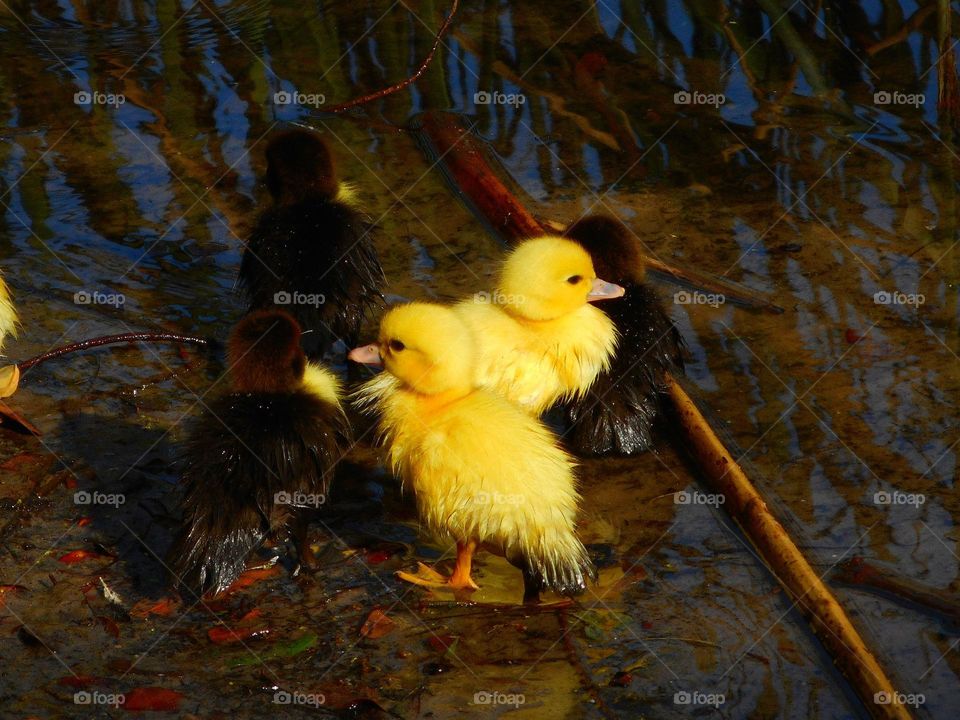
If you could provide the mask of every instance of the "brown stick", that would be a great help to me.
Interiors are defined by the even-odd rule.
[[[546,228],[519,201],[488,165],[483,147],[452,113],[427,111],[421,119],[421,131],[432,144],[437,156],[443,158],[443,164],[460,193],[471,201],[479,214],[498,233],[510,241],[542,235],[547,231],[562,232],[563,227],[549,221]],[[705,273],[677,267],[646,255],[644,260],[649,267],[678,279],[704,288],[715,289],[729,298],[751,307],[758,307],[777,314],[783,313],[783,309],[760,295]]]
[[[883,39],[869,46],[864,49],[867,54],[872,56],[885,49],[907,39],[910,34],[919,28],[925,21],[937,8],[936,3],[932,2],[916,10],[898,31]]]
[[[207,345],[209,341],[204,338],[174,333],[148,332],[132,332],[105,336],[89,339],[56,348],[26,360],[18,363],[19,370],[23,371],[50,360],[75,352],[95,347],[113,344],[142,342],[149,343],[190,343]]]
[[[880,594],[898,601],[909,603],[938,616],[944,617],[955,623],[960,622],[960,596],[929,585],[902,577],[887,569],[879,567],[868,562],[861,557],[854,557],[837,568],[832,576],[835,581],[866,589],[874,590]]]
[[[395,84],[352,100],[334,106],[323,108],[324,113],[339,113],[351,108],[380,99],[397,92],[414,83],[426,70],[431,63],[442,39],[447,32],[458,9],[459,0],[453,0],[450,12],[439,29],[431,49],[418,68],[411,76]]]
[[[895,696],[894,688],[840,605],[768,508],[762,497],[718,438],[689,396],[669,373],[664,379],[683,431],[709,485],[725,496],[724,506],[741,527],[761,554],[771,571],[810,622],[814,631],[833,656],[870,714],[876,718],[904,720],[910,717],[904,706],[896,703],[880,704],[874,700],[877,692]],[[428,113],[424,128],[448,161],[462,190],[493,227],[498,228],[513,242],[545,232],[542,227],[496,177],[483,177],[493,172],[462,136],[463,131],[432,121]]]
[[[674,404],[690,449],[705,472],[713,488],[725,497],[724,507],[744,531],[764,559],[771,571],[811,623],[813,629],[856,691],[870,714],[876,718],[910,718],[904,706],[896,703],[879,704],[873,700],[877,692],[894,696],[893,686],[836,599],[812,568],[777,519],[773,516],[762,497],[704,419],[699,410],[677,381],[668,375],[666,379],[669,394]]]

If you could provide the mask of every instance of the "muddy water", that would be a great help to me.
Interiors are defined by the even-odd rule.
[[[308,103],[342,101],[406,77],[425,54],[445,5],[265,3],[43,4],[0,9],[0,261],[23,316],[23,332],[6,352],[18,360],[75,338],[162,327],[223,338],[241,309],[233,288],[243,240],[265,198],[262,149],[270,132],[297,120],[324,132],[380,229],[377,241],[394,296],[449,299],[487,287],[504,247],[454,195],[411,128],[426,108],[459,112],[487,142],[506,179],[539,217],[566,221],[596,209],[621,215],[656,257],[727,277],[768,295],[786,310],[778,316],[704,298],[653,277],[689,348],[688,382],[813,564],[829,579],[838,565],[858,555],[907,581],[957,591],[956,473],[958,361],[955,150],[936,112],[936,43],[920,33],[864,62],[861,47],[895,31],[914,7],[867,2],[789,18],[815,62],[807,74],[759,9],[730,11],[711,3],[466,3],[435,63],[416,85],[351,118],[332,118]],[[223,389],[218,358],[155,348],[102,350],[30,371],[13,405],[45,432],[41,440],[2,435],[0,584],[9,585],[0,614],[0,701],[6,717],[110,716],[118,711],[75,704],[77,691],[109,696],[155,686],[178,692],[179,714],[296,717],[328,713],[414,717],[859,717],[864,711],[721,506],[675,503],[675,492],[710,493],[666,435],[652,455],[583,463],[583,537],[604,558],[600,584],[570,608],[521,609],[517,573],[497,557],[480,556],[476,605],[399,586],[392,573],[446,551],[418,535],[412,505],[363,445],[314,536],[325,569],[313,577],[292,577],[286,569],[214,604],[142,616],[166,592],[162,558],[175,523],[176,446],[207,395]],[[923,697],[917,717],[951,717],[957,713],[958,629],[943,619],[856,587],[836,584],[838,595],[903,694]],[[240,643],[215,643],[208,631],[254,622],[260,630]],[[376,607],[394,622],[381,637],[360,637],[360,627]],[[117,505],[77,505],[74,492],[124,495]],[[277,92],[300,92],[306,105],[276,104]],[[104,95],[78,105],[74,93],[96,90]],[[888,91],[900,104],[877,104],[877,91]],[[478,91],[503,102],[478,105]],[[276,703],[279,688],[295,702]]]

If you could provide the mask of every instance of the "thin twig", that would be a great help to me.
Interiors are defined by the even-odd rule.
[[[415,82],[426,70],[431,63],[442,39],[447,32],[458,9],[459,0],[453,0],[451,10],[438,31],[430,51],[418,68],[412,75],[398,83],[349,101],[331,107],[323,108],[324,112],[331,113],[339,113],[345,110],[380,99],[403,89]]]
[[[210,344],[207,339],[200,337],[174,333],[156,332],[132,332],[105,336],[85,340],[56,348],[19,363],[18,366],[21,372],[44,362],[78,351],[100,346],[123,343],[145,342],[150,343],[191,343],[203,345]]]

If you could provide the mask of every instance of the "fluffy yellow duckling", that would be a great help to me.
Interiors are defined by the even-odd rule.
[[[588,303],[623,295],[622,288],[597,277],[589,254],[577,243],[561,237],[546,236],[522,242],[506,259],[494,294],[481,293],[456,305],[455,310],[477,337],[476,383],[503,396],[532,414],[539,415],[560,400],[582,397],[600,373],[609,367],[616,345],[616,329],[609,317]]]
[[[353,350],[351,360],[373,364],[380,357],[387,371],[363,385],[356,395],[361,406],[379,411],[381,436],[394,472],[414,490],[420,517],[430,531],[457,541],[457,561],[449,579],[423,567],[420,575],[397,573],[401,579],[422,585],[476,590],[471,574],[471,559],[479,546],[502,555],[524,572],[525,600],[535,599],[543,588],[571,595],[585,590],[585,577],[595,577],[593,566],[574,529],[579,500],[571,460],[545,426],[503,398],[474,384],[475,343],[470,330],[455,311],[435,304],[413,303],[390,309],[381,322],[378,344]]]
[[[6,336],[9,335],[16,338],[19,319],[15,308],[13,304],[11,294],[8,287],[0,276],[0,353],[2,353]]]

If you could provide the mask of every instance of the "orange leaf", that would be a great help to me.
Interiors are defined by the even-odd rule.
[[[5,403],[0,402],[0,422],[11,427],[19,432],[23,432],[37,436],[41,436],[42,432],[35,426]]]
[[[166,617],[172,615],[180,603],[171,598],[164,598],[155,602],[148,599],[144,599],[137,602],[130,611],[130,614],[135,617],[146,617],[153,615]]]
[[[94,552],[85,550],[75,550],[60,556],[59,561],[66,564],[73,564],[87,560],[104,558],[104,556]]]
[[[384,636],[395,630],[395,623],[378,608],[375,608],[368,616],[360,630],[361,637],[376,639]]]
[[[276,565],[264,568],[256,568],[247,570],[238,577],[236,581],[228,587],[225,593],[231,593],[248,587],[262,580],[278,576],[280,573],[280,569]]]
[[[183,696],[180,692],[160,687],[146,687],[142,688],[136,688],[124,694],[123,708],[128,711],[173,711],[178,709]]]

